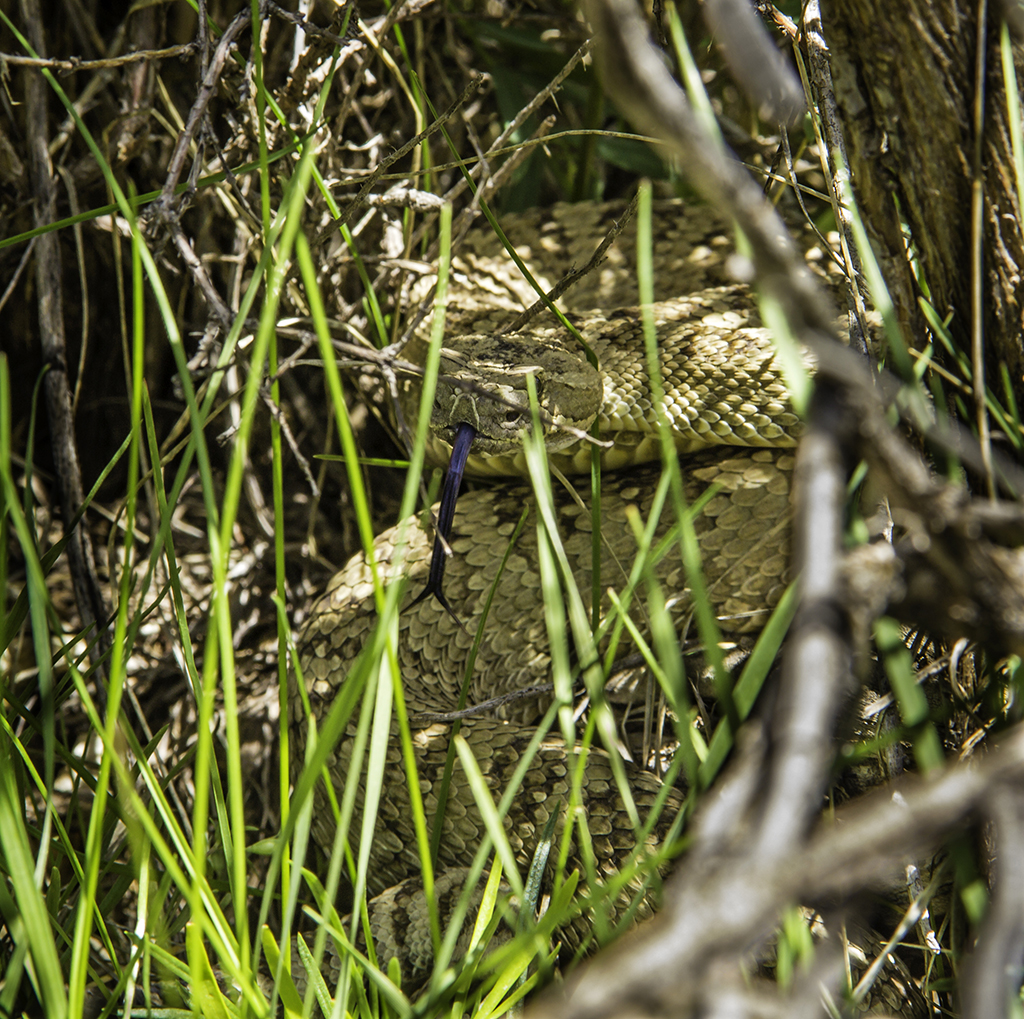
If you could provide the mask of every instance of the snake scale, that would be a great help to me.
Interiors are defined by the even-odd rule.
[[[787,582],[789,495],[796,427],[766,329],[761,327],[751,293],[728,274],[732,243],[713,211],[673,201],[655,204],[655,314],[668,411],[683,458],[686,498],[702,507],[695,519],[707,587],[721,627],[728,634],[755,633],[763,624]],[[596,390],[601,436],[615,444],[605,452],[601,506],[601,615],[612,608],[608,589],[623,590],[638,547],[627,518],[635,507],[646,521],[659,479],[659,449],[643,351],[635,281],[635,227],[630,223],[609,249],[605,261],[562,298],[562,305],[600,359],[599,378],[552,319],[537,319],[522,333],[494,338],[500,326],[536,299],[490,231],[473,229],[454,258],[442,374],[492,383],[501,397],[525,399],[510,352],[534,370],[543,397],[551,370],[542,366],[539,352],[550,347],[571,352],[556,372],[581,373],[579,386]],[[431,597],[409,607],[427,575],[433,537],[420,521],[411,522],[402,564],[395,563],[396,528],[378,535],[374,553],[386,578],[404,572],[410,578],[399,623],[398,663],[409,714],[450,712],[456,707],[472,639],[516,523],[535,498],[529,483],[508,479],[460,495],[444,589],[464,628]],[[370,858],[368,892],[379,961],[400,958],[404,977],[429,972],[432,956],[408,786],[398,740],[392,739]],[[493,596],[469,689],[469,706],[550,683],[552,665],[533,507]],[[297,645],[312,712],[324,717],[378,619],[368,564],[360,552],[334,577],[300,630]],[[546,289],[570,268],[586,263],[622,206],[587,204],[529,213],[503,223],[509,239]],[[557,730],[545,737],[503,822],[522,874],[527,872],[541,832],[553,814],[562,830],[573,763]],[[550,696],[538,694],[463,720],[461,730],[496,802],[507,787]],[[603,749],[590,752],[581,791],[597,879],[610,878],[636,847],[634,829]],[[456,766],[443,823],[436,894],[444,914],[486,829],[461,766]],[[588,613],[593,555],[589,477],[582,478],[575,497],[554,484],[556,526]],[[416,765],[430,825],[452,726],[436,721],[413,731]],[[459,382],[439,389],[430,453],[440,461],[447,456],[450,426],[461,414],[488,414],[486,397],[469,403]],[[670,541],[656,569],[677,633],[685,630],[692,608],[677,541]],[[660,779],[629,761],[624,764],[641,820],[659,795]],[[523,475],[522,454],[471,455],[467,474]],[[553,442],[549,460],[568,476],[590,468],[589,446]],[[356,730],[354,721],[326,762],[340,800],[345,786]],[[336,830],[324,788],[317,790],[312,836],[329,852]],[[680,799],[673,789],[646,840],[652,849],[664,837]],[[291,704],[297,761],[302,760],[306,726],[299,692],[293,688]],[[641,597],[630,613],[645,639],[651,639]],[[566,868],[588,873],[575,839]],[[499,422],[523,423],[505,405],[496,405]],[[664,538],[674,521],[665,509],[654,540]],[[579,922],[562,936],[572,945],[584,934]],[[361,801],[350,832],[357,835]]]

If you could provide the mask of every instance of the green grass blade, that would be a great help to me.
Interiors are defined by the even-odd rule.
[[[927,698],[916,681],[910,653],[903,639],[902,630],[896,621],[888,617],[881,617],[874,622],[874,636],[895,697],[899,706],[902,722],[913,731],[915,757],[922,772],[938,770],[944,765],[944,757],[938,735],[934,725],[929,719],[930,711]]]
[[[22,800],[15,782],[15,763],[11,753],[11,743],[5,735],[0,737],[0,840],[6,871],[10,876],[16,913],[11,915],[12,902],[8,899],[5,919],[9,930],[16,928],[16,920],[20,920],[22,934],[31,957],[35,988],[48,1016],[62,1019],[69,1014],[69,1004],[58,954],[50,926],[50,918],[44,898],[36,883],[30,845],[22,814]]]
[[[637,226],[637,271],[648,372],[662,450],[663,468],[669,473],[673,503],[679,528],[680,551],[692,595],[692,601],[699,634],[714,676],[720,706],[735,727],[737,722],[730,681],[721,648],[721,636],[704,580],[699,546],[691,514],[686,505],[681,472],[673,438],[664,410],[664,394],[653,312],[653,243],[650,183],[641,184]]]
[[[734,694],[738,718],[745,721],[753,707],[779,651],[799,604],[799,593],[796,583],[790,583],[758,638],[735,686]],[[712,737],[705,760],[701,762],[698,777],[698,787],[705,790],[720,772],[734,743],[734,735],[728,726],[720,723]]]

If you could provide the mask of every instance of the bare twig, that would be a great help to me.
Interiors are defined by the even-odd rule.
[[[860,288],[862,273],[859,255],[853,239],[850,213],[841,200],[844,189],[840,179],[849,177],[849,163],[841,124],[838,116],[827,46],[821,25],[819,0],[809,0],[804,13],[804,35],[807,46],[810,78],[825,137],[823,156],[832,207],[840,233],[841,248],[845,262],[851,345],[862,353],[868,353],[865,310]]]
[[[350,41],[326,29],[320,27],[298,14],[289,11],[271,0],[266,0],[266,8],[278,17],[293,24],[302,30],[305,34],[325,39],[338,46],[344,46]]]
[[[601,264],[609,247],[619,235],[635,212],[639,198],[638,191],[623,213],[613,224],[591,257],[583,267],[571,269],[548,294],[545,299],[539,299],[508,324],[500,329],[497,335],[518,332],[551,303],[557,300],[569,289]]]
[[[286,416],[279,405],[270,398],[270,380],[267,380],[261,388],[261,397],[265,406],[277,422],[296,462],[306,479],[311,492],[314,497],[320,499],[321,491],[312,474],[309,463],[296,441]]]
[[[0,298],[0,313],[14,292],[15,292],[18,283],[31,258],[37,238],[33,236],[28,243],[16,269],[9,281]]]
[[[1024,970],[1024,800],[1019,787],[1000,786],[989,799],[997,850],[995,865],[996,871],[992,897],[974,952],[966,968],[962,989],[963,1019],[982,1019],[1013,1014],[1013,1003],[1018,1001]]]
[[[601,43],[596,52],[608,92],[639,131],[662,139],[691,181],[709,203],[732,214],[752,245],[752,257],[758,282],[781,305],[796,336],[806,343],[813,343],[815,338],[833,337],[833,315],[829,303],[811,275],[779,216],[764,202],[760,187],[729,155],[707,139],[701,123],[661,59],[649,43],[646,27],[636,7],[627,0],[589,0],[585,9]]]
[[[115,57],[91,60],[74,57],[64,59],[27,57],[10,54],[0,54],[0,65],[6,64],[34,68],[46,68],[55,69],[65,74],[80,71],[93,71],[116,68],[140,62],[150,63],[170,58],[187,56],[194,52],[197,47],[195,41],[165,48],[136,51]]]
[[[600,1019],[604,1016],[678,1014],[694,993],[703,990],[703,976],[716,956],[768,935],[780,910],[789,902],[824,902],[848,899],[862,889],[884,883],[900,871],[905,853],[921,857],[949,834],[978,819],[980,811],[1005,789],[1024,780],[1024,728],[1017,726],[982,762],[951,767],[939,778],[901,783],[901,802],[894,803],[891,789],[881,790],[838,812],[834,822],[824,822],[801,850],[762,866],[756,857],[738,865],[737,859],[703,860],[704,867],[690,867],[667,887],[666,909],[642,930],[602,955],[601,966],[584,967],[565,987],[546,996],[536,1006],[530,1018],[555,1017],[562,1019]]]
[[[222,68],[232,45],[237,37],[248,24],[251,16],[251,8],[244,8],[232,21],[221,37],[215,50],[208,70],[202,81],[197,98],[190,111],[185,126],[179,135],[169,166],[162,193],[161,202],[168,210],[183,169],[188,148],[201,124],[202,118],[215,92]]]
[[[553,684],[547,683],[509,692],[477,703],[467,708],[446,712],[427,712],[410,715],[410,724],[416,727],[423,727],[438,723],[449,724],[453,722],[481,715],[493,715],[497,710],[509,704],[540,697],[551,694],[554,688]]]
[[[67,358],[62,300],[62,274],[58,238],[53,232],[44,232],[35,239],[35,258],[40,338],[43,360],[48,369],[43,378],[62,513],[66,527],[75,517],[84,501],[67,372]],[[31,74],[26,83],[27,128],[32,186],[35,195],[34,218],[37,226],[44,226],[56,220],[56,200],[51,164],[47,146],[47,85],[40,74]],[[71,575],[83,628],[102,627],[108,613],[96,571],[93,545],[87,528],[82,522],[72,533],[67,547]],[[42,12],[37,0],[21,0],[24,24],[34,51],[45,55]],[[106,631],[100,629],[98,650],[101,657],[109,642]],[[97,693],[103,697],[103,683],[97,683]]]
[[[234,317],[230,308],[221,296],[211,280],[206,268],[193,249],[191,243],[185,235],[176,212],[167,207],[160,210],[164,219],[168,223],[175,243],[181,256],[221,327],[226,331],[230,330]]]
[[[985,168],[983,164],[986,83],[987,21],[988,0],[977,0],[977,34],[975,51],[973,121],[973,141],[970,220],[971,328],[971,353],[975,411],[985,479],[990,499],[995,500],[996,491],[992,460],[991,439],[986,400],[984,325],[986,312],[985,301],[984,260]]]
[[[791,124],[805,112],[803,92],[798,81],[758,19],[748,0],[706,0],[703,10],[706,22],[719,43],[733,76],[755,105],[760,106],[766,119],[787,125]]]
[[[812,399],[809,427],[799,446],[794,484],[796,508],[793,536],[796,571],[800,578],[801,604],[786,647],[784,677],[775,714],[775,745],[765,809],[756,836],[755,854],[767,859],[783,857],[800,844],[819,808],[828,780],[833,751],[832,738],[838,718],[855,687],[848,625],[841,597],[841,564],[847,479],[843,453],[844,416],[833,387],[819,383]]]

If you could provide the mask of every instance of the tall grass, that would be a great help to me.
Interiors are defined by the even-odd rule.
[[[320,201],[334,219],[344,212],[321,166],[325,109],[335,79],[331,62],[304,135],[287,123],[256,47],[253,80],[257,159],[233,170],[236,177],[258,174],[256,238],[235,315],[209,376],[192,378],[182,323],[151,237],[138,220],[160,193],[128,193],[58,79],[44,71],[107,184],[112,201],[52,225],[52,230],[116,213],[130,237],[130,261],[116,281],[127,305],[123,366],[131,426],[82,507],[85,520],[105,479],[125,470],[110,543],[111,650],[98,670],[95,633],[71,632],[55,597],[64,538],[51,545],[34,492],[34,427],[23,449],[12,440],[10,364],[0,355],[0,676],[3,687],[0,742],[0,908],[5,924],[0,1012],[79,1016],[91,998],[105,1017],[134,1006],[162,1015],[248,1016],[329,1014],[371,1017],[509,1014],[556,966],[558,929],[586,912],[600,942],[615,934],[611,905],[627,887],[657,883],[656,867],[678,849],[701,793],[715,780],[765,681],[797,604],[788,590],[737,678],[724,665],[713,607],[703,590],[693,518],[704,509],[684,499],[681,470],[662,419],[666,469],[648,520],[631,518],[637,551],[624,583],[595,577],[593,592],[611,588],[604,610],[590,612],[566,559],[555,517],[555,494],[542,443],[526,440],[546,623],[551,648],[554,695],[507,788],[494,798],[469,743],[454,724],[441,803],[456,765],[467,777],[486,828],[450,917],[435,909],[440,825],[430,816],[416,773],[416,734],[407,709],[397,649],[405,581],[389,579],[377,562],[375,510],[357,430],[354,388],[339,368],[310,210]],[[277,830],[254,831],[247,813],[240,695],[238,534],[245,525],[243,494],[265,401],[282,409],[282,317],[300,314],[319,351],[359,549],[371,568],[377,623],[328,712],[289,719],[289,674],[304,693],[289,606],[286,447],[280,418],[269,415],[272,492],[276,654]],[[369,850],[388,781],[388,750],[399,748],[409,792],[435,965],[420,989],[404,983],[400,965],[380,966],[368,927]],[[617,747],[616,721],[602,690],[622,640],[631,639],[674,714],[678,752],[651,815],[637,808]],[[617,879],[599,880],[581,793],[586,758],[604,749],[641,846],[679,775],[686,792],[660,856],[637,853]],[[133,663],[155,619],[162,620],[192,701],[196,730],[180,760],[161,761],[168,726],[146,733],[132,712]],[[564,833],[546,832],[529,867],[516,857],[502,822],[544,740],[563,739],[572,768]],[[657,568],[667,542],[675,542],[686,565],[700,635],[711,660],[722,717],[708,732],[690,700],[685,657]],[[431,346],[397,516],[404,524],[392,562],[399,562],[422,504],[429,408],[438,368],[451,240],[451,207],[429,226],[440,250]],[[942,753],[899,632],[884,620],[875,634],[923,770],[935,766]],[[394,29],[396,51],[380,65],[423,129],[433,111],[414,31]],[[174,442],[158,427],[146,381],[147,354],[168,346],[181,384],[183,412]],[[204,506],[209,586],[204,600],[188,588],[177,511],[191,485]],[[355,230],[339,229],[363,284],[364,311],[378,347],[396,335],[396,320],[374,288]],[[649,191],[641,192],[638,302],[650,305],[652,239]],[[313,791],[326,781],[337,830],[333,847],[312,846]],[[474,160],[455,146],[451,164],[439,163],[424,137],[412,178],[425,183]],[[342,737],[352,739],[351,768],[343,787],[330,786],[326,765]],[[603,142],[620,141],[619,160],[652,165],[640,141],[617,132],[593,132]],[[1017,444],[1021,430],[1015,405],[992,394],[990,409]],[[223,459],[210,449],[209,437],[229,403],[236,413]],[[230,183],[220,171],[197,179],[236,211]],[[536,876],[546,858],[556,877],[542,916]],[[594,189],[593,167],[564,178],[570,194]],[[572,690],[585,687],[590,711],[578,726]],[[61,723],[72,708],[86,716],[88,736]],[[292,977],[293,944],[309,977],[305,991]],[[304,759],[295,761],[294,725],[308,726]],[[456,940],[464,917],[471,931],[469,951],[457,959]],[[674,522],[669,539],[656,540],[654,526],[662,514]],[[657,377],[656,337],[650,322],[646,334],[652,374]],[[334,907],[343,886],[354,908],[342,919]],[[629,613],[639,603],[650,623],[642,633]],[[894,342],[892,355],[913,374],[910,355]],[[30,242],[35,230],[0,240],[4,247]],[[580,868],[568,864],[570,839],[580,847]],[[945,344],[941,320],[930,312],[934,334]],[[510,920],[509,894],[518,902],[519,919]],[[233,372],[245,382],[225,396]],[[540,144],[521,135],[511,147]]]

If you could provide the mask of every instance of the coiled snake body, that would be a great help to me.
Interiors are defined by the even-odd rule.
[[[686,499],[701,508],[694,519],[708,591],[723,632],[745,634],[762,626],[786,584],[789,485],[795,424],[766,331],[760,328],[749,290],[731,282],[724,266],[732,248],[710,211],[667,202],[656,207],[655,314],[668,411],[683,458]],[[494,338],[495,327],[535,299],[490,234],[471,234],[454,263],[447,338],[471,328],[476,341],[446,340],[441,373],[480,380],[481,364],[502,397],[524,401],[521,373],[504,358],[519,349],[537,378],[542,405],[551,373],[536,352],[558,347],[561,372],[581,371],[580,388],[597,386],[602,437],[614,440],[600,497],[602,619],[613,610],[609,588],[622,595],[638,553],[629,518],[634,506],[646,522],[658,487],[659,467],[616,468],[658,457],[658,438],[648,385],[633,272],[634,232],[627,226],[602,266],[563,299],[564,305],[601,362],[599,379],[558,326],[535,325],[511,338]],[[551,649],[538,555],[535,499],[531,485],[509,481],[460,495],[444,591],[465,629],[431,598],[399,614],[398,664],[409,715],[451,712],[457,707],[469,650],[491,591],[495,587],[469,687],[468,706],[551,683],[553,659],[565,661],[564,648]],[[379,959],[398,956],[407,974],[426,971],[432,959],[409,790],[398,740],[392,739],[367,876]],[[378,620],[369,567],[359,553],[334,577],[297,637],[301,664],[313,714],[325,715]],[[561,206],[507,223],[505,232],[546,288],[571,266],[585,263],[619,207]],[[545,737],[502,821],[522,874],[528,870],[541,832],[554,814],[562,829],[575,763],[557,729]],[[581,857],[573,846],[567,866],[600,881],[609,877],[636,848],[634,823],[620,796],[606,752],[590,751],[579,793],[592,843]],[[540,693],[464,719],[461,730],[495,802],[503,795],[552,695]],[[437,862],[439,899],[455,894],[485,830],[465,773],[455,766]],[[554,522],[586,611],[589,615],[593,562],[589,477],[571,495],[554,483]],[[374,554],[385,578],[402,571],[410,577],[405,605],[412,601],[426,578],[433,537],[414,520],[400,564],[396,558],[396,528],[379,535]],[[413,729],[416,764],[430,825],[452,727],[444,721]],[[666,542],[655,572],[677,632],[684,630],[692,608],[677,539]],[[466,389],[439,388],[432,449],[443,456],[452,424],[466,412]],[[629,762],[624,764],[641,823],[662,788],[656,776]],[[354,723],[327,760],[340,800],[348,773],[356,730]],[[469,469],[484,473],[523,473],[521,454],[472,457]],[[314,812],[313,838],[329,851],[336,831],[322,788]],[[589,449],[577,443],[551,453],[550,460],[567,474],[590,462]],[[672,790],[646,841],[653,848],[668,830],[678,798]],[[629,614],[646,641],[650,636],[643,577]],[[301,700],[294,690],[291,706],[299,762],[306,733]],[[496,587],[494,582],[524,507],[530,512]],[[672,510],[664,509],[655,532],[655,548],[674,524]],[[521,424],[503,403],[496,415],[516,428]],[[557,413],[570,398],[551,396],[547,408]],[[625,637],[615,655],[622,659],[634,649]],[[350,837],[358,834],[359,805]],[[623,900],[608,905],[613,916]]]

